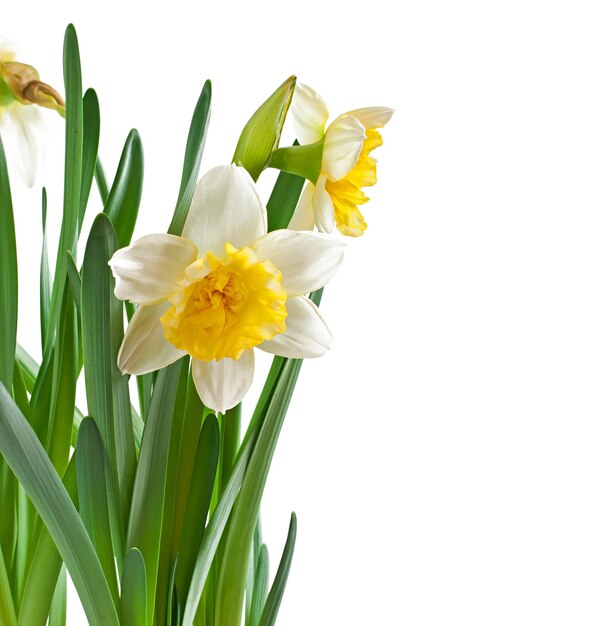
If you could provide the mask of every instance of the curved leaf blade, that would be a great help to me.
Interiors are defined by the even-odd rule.
[[[5,388],[0,386],[0,451],[29,496],[54,540],[70,574],[90,623],[106,626],[119,626],[118,617],[111,593],[91,541],[68,494],[33,430],[19,410]]]
[[[295,513],[292,513],[288,533],[280,563],[271,589],[268,595],[258,626],[274,626],[277,616],[288,578],[291,566],[297,534],[297,521]]]

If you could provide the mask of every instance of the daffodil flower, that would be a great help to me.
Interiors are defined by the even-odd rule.
[[[0,131],[4,142],[9,146],[10,160],[26,184],[31,187],[35,181],[42,153],[40,142],[41,122],[39,107],[50,108],[64,115],[64,100],[53,88],[39,80],[38,72],[32,67],[14,60],[15,54],[5,42],[0,41]]]
[[[217,167],[207,173],[198,183],[182,235],[157,234],[145,236],[115,253],[109,262],[116,280],[115,293],[118,298],[140,305],[129,323],[118,357],[118,366],[123,373],[143,374],[165,367],[188,353],[192,358],[192,373],[196,388],[204,404],[217,411],[223,411],[237,404],[247,392],[253,377],[255,348],[289,358],[318,357],[330,348],[332,337],[317,308],[305,295],[323,286],[335,273],[343,257],[343,244],[326,235],[282,229],[267,233],[267,217],[253,182],[244,168],[231,165]]]
[[[384,107],[372,107],[354,110],[338,117],[326,128],[329,115],[327,107],[320,95],[307,85],[297,84],[291,107],[291,113],[296,123],[298,140],[303,146],[323,141],[321,168],[316,184],[308,182],[289,227],[300,230],[312,230],[316,224],[319,231],[331,233],[336,226],[342,234],[355,237],[363,234],[367,225],[358,207],[369,200],[361,188],[376,184],[376,160],[369,154],[383,142],[379,131],[391,118],[394,110]]]

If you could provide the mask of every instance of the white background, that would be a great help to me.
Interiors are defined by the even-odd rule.
[[[292,573],[278,621],[279,626],[404,625],[613,625],[616,621],[616,294],[616,87],[616,20],[612,3],[587,1],[431,2],[217,2],[71,2],[14,2],[2,9],[2,33],[22,44],[22,59],[40,69],[42,78],[62,89],[61,50],[65,23],[75,22],[81,44],[84,84],[97,88],[102,110],[101,157],[111,177],[128,130],[139,128],[146,154],[145,191],[136,234],[165,231],[175,202],[189,120],[204,79],[212,78],[215,98],[203,169],[229,161],[242,126],[261,101],[292,72],[323,94],[333,115],[361,106],[386,105],[397,109],[379,152],[379,180],[364,211],[370,226],[362,239],[349,241],[346,265],[326,291],[322,307],[337,340],[331,354],[306,364],[279,444],[264,499],[264,531],[274,563],[279,557],[291,510],[298,512],[299,533]],[[14,187],[21,255],[20,338],[36,353],[38,325],[39,190],[27,192]],[[48,159],[39,182],[49,185],[52,221],[61,211],[62,125],[49,113]],[[69,625],[84,624],[73,596]],[[261,184],[266,196],[273,177],[265,176]]]

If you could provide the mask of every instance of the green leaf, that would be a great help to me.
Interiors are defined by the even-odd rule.
[[[297,206],[305,181],[303,177],[285,172],[280,172],[277,179],[267,204],[268,226],[268,231],[287,228]]]
[[[16,248],[14,221],[11,193],[3,144],[0,137],[0,382],[7,388],[11,389],[15,356],[17,323],[18,288]]]
[[[256,438],[258,429],[256,428],[246,434],[243,445],[240,451],[236,463],[225,488],[220,497],[217,505],[204,531],[197,554],[188,591],[182,623],[183,626],[192,626],[199,604],[206,580],[218,548],[219,543],[232,510],[236,498],[241,486],[244,475]]]
[[[75,306],[72,295],[67,287],[63,292],[62,306],[59,320],[57,345],[53,352],[53,377],[48,432],[48,444],[49,456],[58,473],[63,474],[68,463],[76,392],[76,384],[78,375],[77,342],[77,324]]]
[[[95,169],[95,178],[99,192],[100,197],[103,205],[105,205],[107,201],[109,194],[109,189],[102,164],[99,157],[97,159]]]
[[[114,600],[119,606],[119,598],[107,502],[105,459],[105,453],[102,440],[97,427],[93,419],[88,417],[82,421],[79,431],[76,450],[77,466],[77,479],[79,499],[79,513],[95,548]]]
[[[59,317],[67,267],[66,252],[70,251],[75,257],[80,209],[83,153],[83,105],[80,58],[77,37],[74,26],[70,23],[66,30],[64,45],[64,73],[66,100],[66,127],[64,195],[63,216],[58,246],[50,309],[50,328],[46,334],[45,356],[49,354],[52,342],[55,337],[55,325]]]
[[[244,167],[255,181],[263,170],[267,168],[273,152],[278,146],[282,130],[295,87],[297,77],[291,76],[264,102],[248,121],[241,134],[233,158],[233,162]]]
[[[179,381],[185,391],[178,390],[171,434],[165,493],[164,523],[161,538],[159,568],[157,587],[157,612],[160,622],[170,595],[163,590],[172,588],[168,573],[177,557],[186,510],[189,500],[189,494],[201,430],[204,407],[196,390],[192,377],[187,369]],[[167,613],[172,607],[167,606]]]
[[[17,623],[17,619],[11,587],[9,582],[8,573],[2,551],[0,549],[0,624],[8,626],[15,626]]]
[[[136,455],[127,375],[123,376],[117,366],[117,355],[123,336],[123,322],[122,303],[116,299],[113,293],[113,278],[107,262],[118,247],[113,227],[105,214],[99,214],[95,219],[87,242],[82,271],[82,327],[84,367],[89,415],[95,420],[104,443],[107,459],[107,482],[110,493],[111,529],[116,557],[121,560],[125,552],[126,523],[130,506],[136,463]]]
[[[47,232],[46,224],[47,220],[47,195],[46,190],[43,186],[42,193],[42,237],[43,237],[40,262],[39,292],[40,308],[41,342],[43,350],[46,343],[46,335],[49,323],[49,313],[51,293],[50,274],[48,259]]]
[[[66,569],[62,568],[56,584],[56,587],[54,592],[50,609],[48,626],[65,626],[66,622],[67,604],[67,590]]]
[[[246,473],[242,488],[237,499],[230,523],[220,580],[218,586],[218,596],[216,606],[216,626],[240,626],[249,555],[263,491],[279,435],[301,366],[302,360],[286,360],[282,367],[279,380],[266,410],[264,419]]]
[[[198,549],[203,535],[213,490],[217,470],[220,441],[218,422],[214,414],[209,414],[204,421],[199,438],[192,475],[179,548],[178,568],[176,574],[176,584],[179,600],[181,607],[185,604],[191,577],[194,567]]]
[[[205,143],[210,115],[211,95],[211,83],[208,79],[204,85],[194,111],[189,131],[186,147],[180,188],[174,214],[168,230],[170,234],[180,236],[182,232],[195,189]]]
[[[120,248],[129,245],[133,233],[139,209],[143,185],[144,163],[143,148],[139,134],[134,128],[129,134],[125,142],[115,178],[103,212],[108,216],[116,231]]]
[[[3,386],[0,389],[0,451],[29,496],[54,540],[70,574],[90,623],[105,626],[119,626],[118,618],[113,600],[101,567],[90,539],[67,492],[34,432]]]
[[[144,560],[141,553],[138,549],[133,547],[128,552],[124,564],[122,582],[122,591],[120,605],[121,626],[146,626],[147,622],[146,570]]]
[[[78,231],[81,231],[95,171],[97,160],[100,130],[100,112],[98,99],[96,93],[93,89],[88,89],[83,96],[83,149],[81,179],[79,212]]]
[[[47,529],[43,529],[41,533],[29,567],[19,610],[19,626],[45,626],[57,580],[62,564],[62,559],[54,542]],[[65,473],[62,482],[74,506],[77,502],[76,458],[73,456]]]
[[[260,621],[254,626],[274,626],[289,575],[293,555],[297,532],[297,521],[295,513],[292,513],[287,538],[279,566],[265,605]]]
[[[81,310],[81,277],[73,256],[70,252],[67,252],[67,266],[69,283],[75,304],[79,313]]]
[[[156,597],[156,586],[163,520],[165,489],[169,452],[169,447],[176,394],[182,369],[189,366],[185,358],[158,372],[149,411],[145,425],[140,453],[135,476],[133,496],[130,512],[127,536],[127,547],[138,547],[143,556],[147,577],[147,621],[152,624]]]
[[[251,605],[250,618],[247,626],[258,626],[259,622],[266,600],[268,589],[269,563],[269,557],[267,547],[262,543],[259,553],[255,575],[255,585],[253,591]]]

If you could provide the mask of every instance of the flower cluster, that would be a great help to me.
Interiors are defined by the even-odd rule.
[[[360,188],[376,183],[376,163],[369,153],[383,142],[378,131],[390,118],[393,110],[381,107],[361,109],[340,116],[325,129],[328,113],[322,99],[309,86],[297,85],[292,110],[301,143],[321,146],[321,172],[315,185],[308,181],[289,227],[268,233],[266,212],[248,172],[239,165],[220,166],[208,172],[198,183],[182,236],[163,234],[148,235],[117,251],[109,262],[116,280],[116,297],[140,305],[130,322],[117,359],[121,372],[138,375],[161,369],[187,354],[192,357],[192,373],[196,389],[205,405],[222,412],[240,402],[251,384],[254,370],[254,348],[289,358],[319,357],[330,347],[332,336],[317,308],[306,295],[323,287],[335,273],[342,260],[344,244],[331,234],[335,224],[343,235],[358,236],[367,228],[357,205],[368,201]]]

